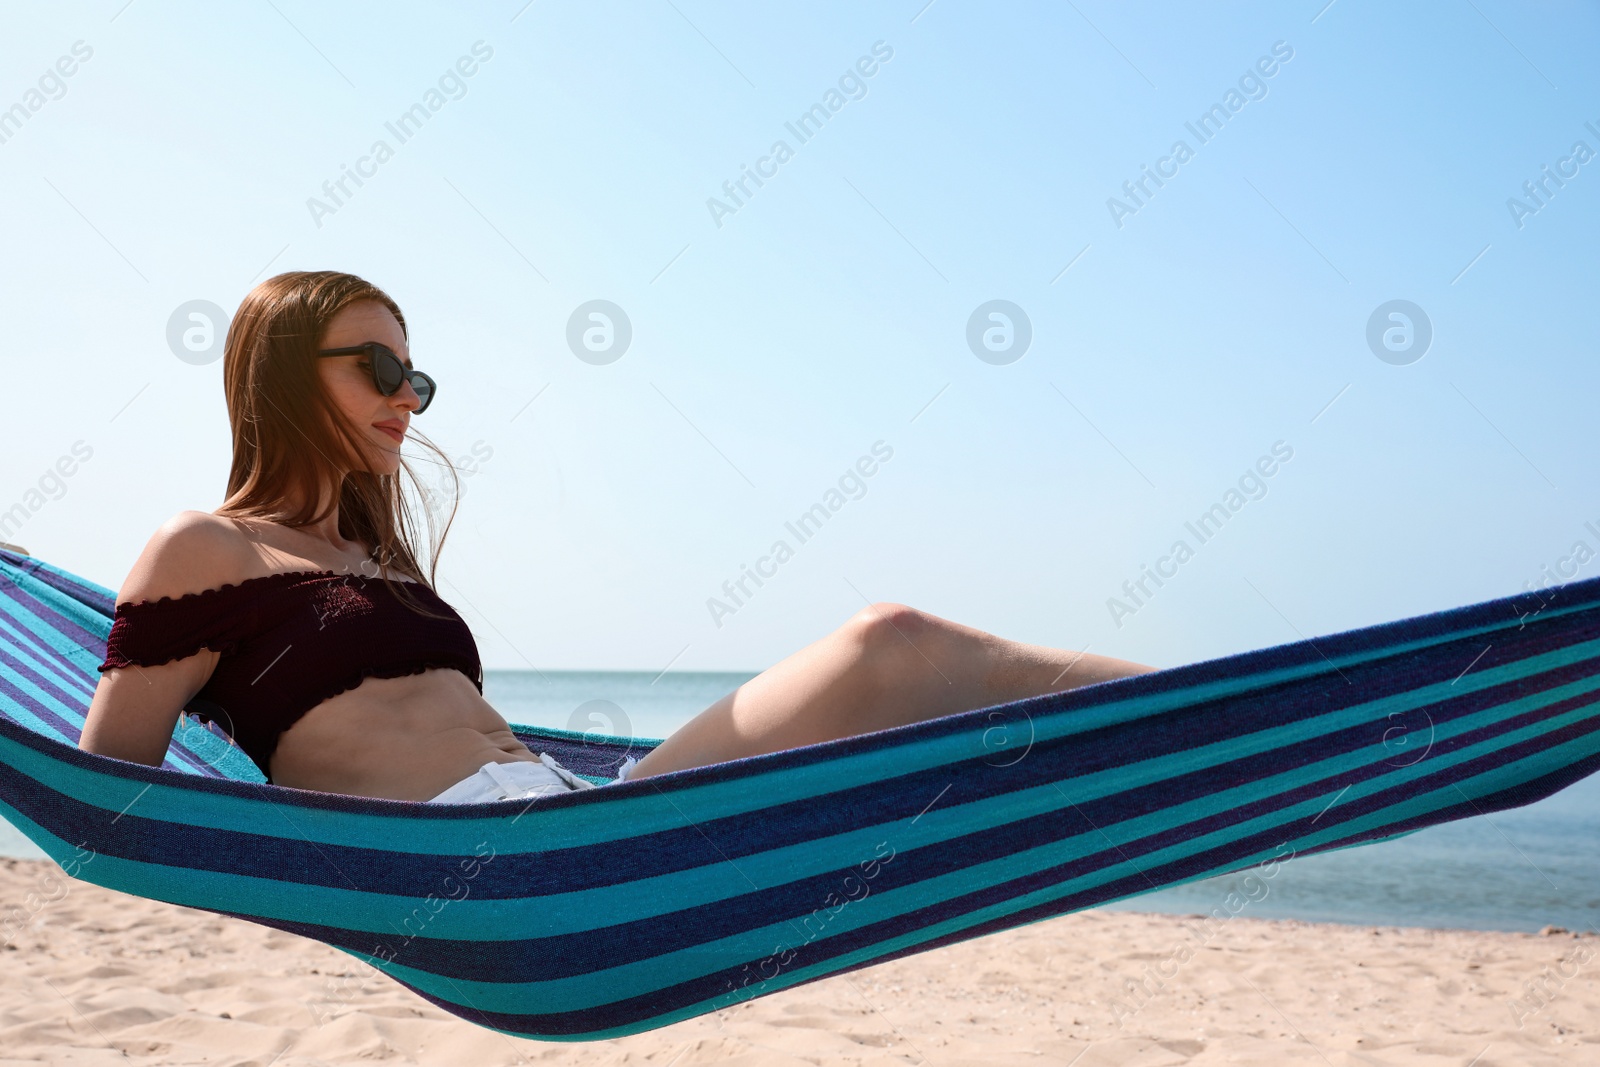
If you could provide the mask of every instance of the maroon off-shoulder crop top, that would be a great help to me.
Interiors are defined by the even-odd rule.
[[[206,709],[271,781],[268,765],[280,735],[307,712],[330,697],[360,685],[368,676],[388,678],[420,673],[432,667],[459,669],[483,692],[482,668],[475,641],[465,622],[425,584],[325,571],[299,571],[262,576],[181,597],[117,604],[101,672],[128,666],[155,666],[209,649],[221,655],[215,669],[197,696],[215,707]],[[446,618],[428,618],[400,601],[392,587],[404,583],[423,609]]]

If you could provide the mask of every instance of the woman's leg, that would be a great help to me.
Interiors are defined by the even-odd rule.
[[[1149,667],[1117,659],[1014,642],[898,604],[880,603],[865,608],[832,634],[795,653],[711,705],[640,760],[628,779],[633,779],[863,733],[1153,670]]]

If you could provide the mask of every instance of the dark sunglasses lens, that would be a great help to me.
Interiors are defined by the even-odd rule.
[[[389,396],[398,390],[404,378],[404,368],[396,355],[386,348],[375,346],[370,357],[377,387],[382,395]]]
[[[431,378],[420,372],[412,372],[410,379],[413,388],[419,397],[420,403],[416,413],[421,414],[429,405],[435,394],[435,384]]]

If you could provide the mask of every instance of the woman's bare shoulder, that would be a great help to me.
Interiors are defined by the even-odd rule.
[[[200,592],[239,581],[251,572],[254,561],[248,540],[233,520],[210,513],[187,510],[176,514],[157,529],[132,567],[118,594],[117,603],[139,602]]]

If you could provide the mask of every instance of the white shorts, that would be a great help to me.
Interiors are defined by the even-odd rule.
[[[585,789],[597,788],[595,784],[574,774],[546,753],[540,753],[538,761],[486,762],[475,772],[426,802],[431,803],[483,803],[505,799],[525,799]],[[620,766],[617,778],[602,785],[613,785],[625,780],[638,760],[629,756]]]

